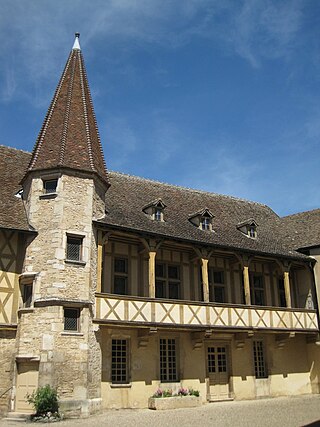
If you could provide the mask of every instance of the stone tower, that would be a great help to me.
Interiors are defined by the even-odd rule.
[[[74,44],[44,121],[32,154],[31,160],[23,180],[23,198],[30,225],[36,230],[37,236],[28,244],[21,282],[33,300],[29,306],[21,311],[17,337],[17,385],[26,371],[34,372],[34,381],[40,386],[49,384],[57,388],[65,411],[75,411],[84,414],[93,412],[100,404],[100,353],[97,335],[92,324],[94,297],[96,282],[96,259],[97,237],[91,221],[101,218],[105,211],[105,194],[109,184],[81,50],[77,32]],[[23,401],[24,396],[19,395],[21,387],[17,387],[16,402]]]

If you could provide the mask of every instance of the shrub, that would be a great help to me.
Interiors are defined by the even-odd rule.
[[[189,389],[189,395],[198,397],[200,396],[200,392],[197,390]]]
[[[33,404],[36,411],[36,415],[42,416],[48,413],[48,412],[53,413],[58,413],[58,408],[59,410],[57,391],[49,385],[45,385],[45,386],[37,388],[31,395],[29,393],[27,396],[27,402]]]

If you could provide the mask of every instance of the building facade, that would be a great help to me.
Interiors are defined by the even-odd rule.
[[[159,388],[177,391],[181,386],[199,390],[203,402],[231,399],[254,399],[259,397],[319,393],[319,332],[316,284],[320,282],[317,256],[320,245],[309,239],[295,216],[281,218],[265,205],[236,198],[179,187],[113,172],[107,174],[78,36],[77,36],[32,153],[0,146],[3,161],[0,168],[2,180],[0,211],[0,344],[1,361],[0,408],[2,412],[31,412],[25,396],[39,386],[49,384],[57,388],[63,412],[76,415],[87,415],[103,408],[142,408],[147,406],[149,397]],[[320,211],[314,211],[313,228],[320,231]]]

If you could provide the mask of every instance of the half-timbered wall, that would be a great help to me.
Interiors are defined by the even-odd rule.
[[[17,319],[17,312],[19,296],[19,275],[21,274],[22,258],[22,244],[18,232],[0,230],[0,324],[2,323],[7,324],[16,323]]]

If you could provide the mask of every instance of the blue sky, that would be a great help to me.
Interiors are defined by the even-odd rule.
[[[51,0],[0,0],[0,120],[1,144],[31,151],[74,40],[74,31],[79,33],[100,133],[108,169],[199,189],[241,197],[267,204],[281,215],[320,207],[320,1],[316,0],[218,0]]]

